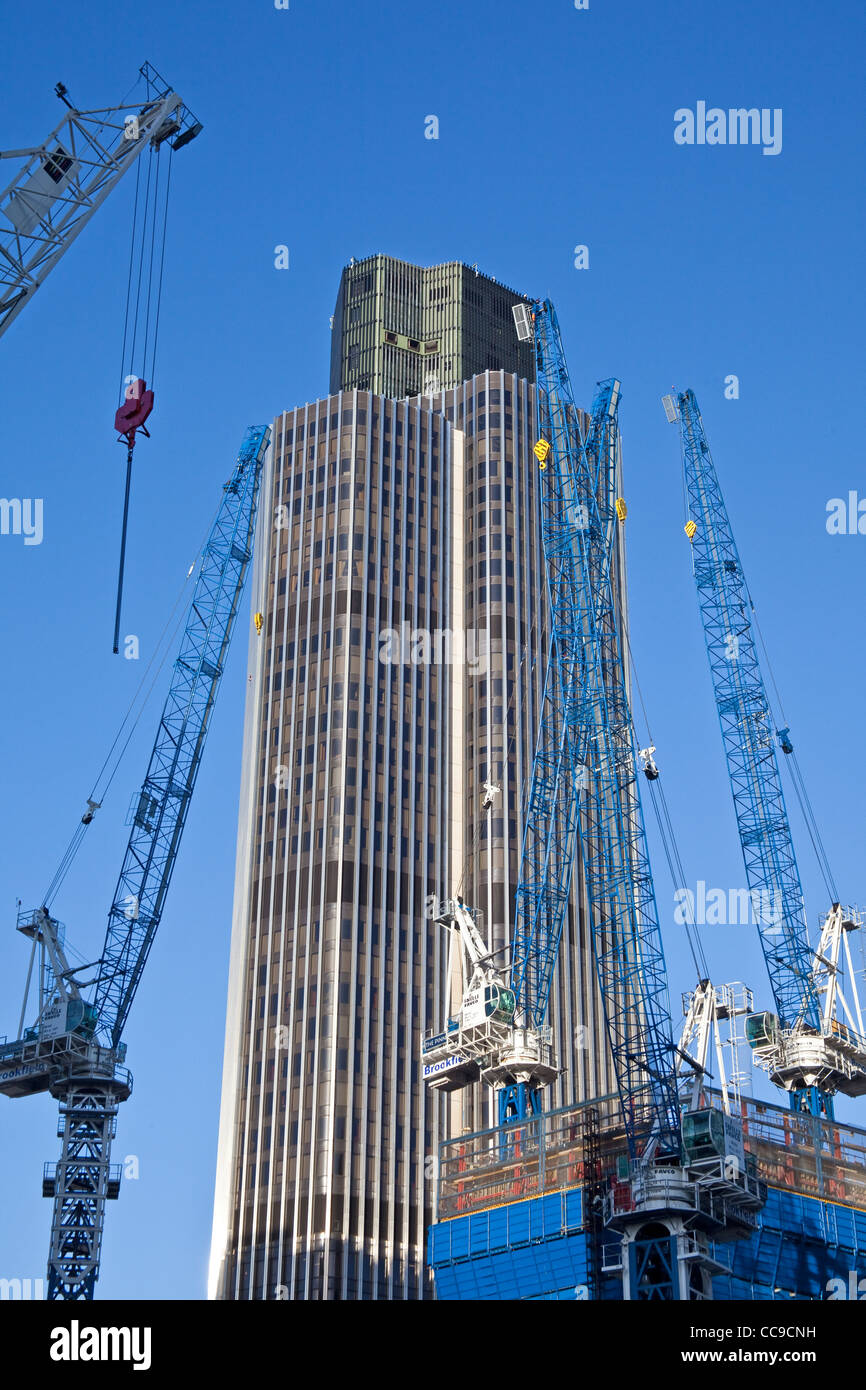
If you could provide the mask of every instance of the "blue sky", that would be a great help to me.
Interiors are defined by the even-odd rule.
[[[859,899],[864,817],[862,600],[866,536],[826,534],[827,500],[866,488],[858,394],[864,368],[862,6],[841,0],[830,23],[815,3],[730,0],[726,5],[591,1],[587,12],[566,1],[293,1],[286,12],[263,0],[139,4],[132,23],[113,4],[52,2],[7,16],[5,42],[14,54],[0,91],[0,149],[39,143],[59,119],[58,78],[81,108],[120,101],[146,58],[174,85],[206,127],[175,159],[153,432],[136,453],[124,631],[138,634],[146,662],[200,542],[246,427],[327,392],[330,317],[342,264],[377,250],[422,263],[462,258],[522,291],[555,299],[576,390],[588,402],[597,379],[621,377],[633,646],[688,881],[738,888],[743,875],[682,524],[678,441],[658,402],[671,383],[696,390],[800,757],[844,900]],[[16,898],[35,905],[52,875],[142,668],[110,653],[124,457],[113,434],[133,185],[130,177],[115,192],[0,343],[0,489],[5,497],[44,498],[44,542],[2,535],[2,722],[0,1031],[15,1034],[27,953],[13,926]],[[166,913],[126,1036],[137,1091],[121,1113],[115,1157],[137,1154],[141,1173],[108,1213],[100,1297],[203,1297],[210,1234],[234,860],[247,639],[239,625]],[[44,1273],[50,1208],[40,1197],[41,1163],[57,1157],[54,1101],[1,1102],[4,1138],[0,1167],[6,1199],[0,1275],[37,1278]],[[55,907],[77,946],[99,945],[125,842],[126,807],[144,772],[158,706],[153,706]],[[783,109],[783,151],[674,144],[674,111],[706,105]],[[749,927],[705,927],[703,939],[716,980],[744,979],[770,1003],[757,941]],[[674,1002],[693,983],[661,854],[653,857]],[[821,882],[795,817],[811,921],[825,905]],[[276,245],[290,247],[290,270],[274,269]],[[573,268],[575,245],[589,246],[589,270]],[[739,400],[724,399],[724,378],[739,376]],[[424,139],[425,116],[440,120],[439,140]],[[858,1117],[856,1103],[839,1103],[839,1117]]]

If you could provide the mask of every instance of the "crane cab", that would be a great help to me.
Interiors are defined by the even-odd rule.
[[[745,1031],[746,1039],[750,1047],[754,1049],[771,1048],[777,1047],[779,1043],[779,1021],[776,1015],[770,1012],[763,1012],[748,1016],[745,1023]]]
[[[44,1010],[39,1025],[39,1040],[44,1042],[53,1040],[68,1034],[73,1034],[86,1040],[92,1038],[96,1030],[98,1015],[96,1005],[74,998],[68,1000],[58,999]]]
[[[463,1028],[474,1028],[490,1023],[510,1024],[514,1016],[516,1005],[514,991],[495,983],[472,985],[463,998],[462,1019]]]
[[[712,1107],[684,1112],[682,1119],[682,1139],[686,1164],[700,1163],[704,1160],[729,1159],[734,1158],[743,1166],[744,1161],[744,1148],[742,1122],[737,1118]]]
[[[484,1007],[485,1015],[489,1020],[496,1022],[511,1023],[515,1012],[515,997],[512,990],[494,984],[485,986],[484,995]]]

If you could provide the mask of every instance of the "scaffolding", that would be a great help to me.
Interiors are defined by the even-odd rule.
[[[628,1176],[628,1155],[617,1095],[608,1096],[535,1116],[527,1120],[446,1140],[441,1143],[437,1203],[438,1221],[573,1188],[586,1190],[588,1225],[594,1192]],[[866,1211],[866,1131],[742,1095],[735,1107],[743,1122],[745,1150],[757,1161],[757,1176],[771,1187]],[[704,1095],[709,1106],[721,1108],[721,1095],[709,1089]]]

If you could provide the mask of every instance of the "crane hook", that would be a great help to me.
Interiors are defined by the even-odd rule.
[[[115,428],[119,434],[119,442],[127,441],[127,462],[115,622],[113,653],[117,654],[119,650],[119,637],[125,558],[133,453],[136,440],[136,433],[139,428],[146,437],[150,437],[145,422],[153,409],[154,393],[147,389],[146,380],[130,376],[127,381],[124,399],[115,416]]]

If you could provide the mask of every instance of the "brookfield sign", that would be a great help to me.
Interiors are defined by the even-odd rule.
[[[454,1055],[450,1057],[434,1063],[425,1063],[423,1069],[423,1079],[427,1079],[435,1075],[441,1074],[460,1066],[465,1065],[468,1059],[460,1055]]]

